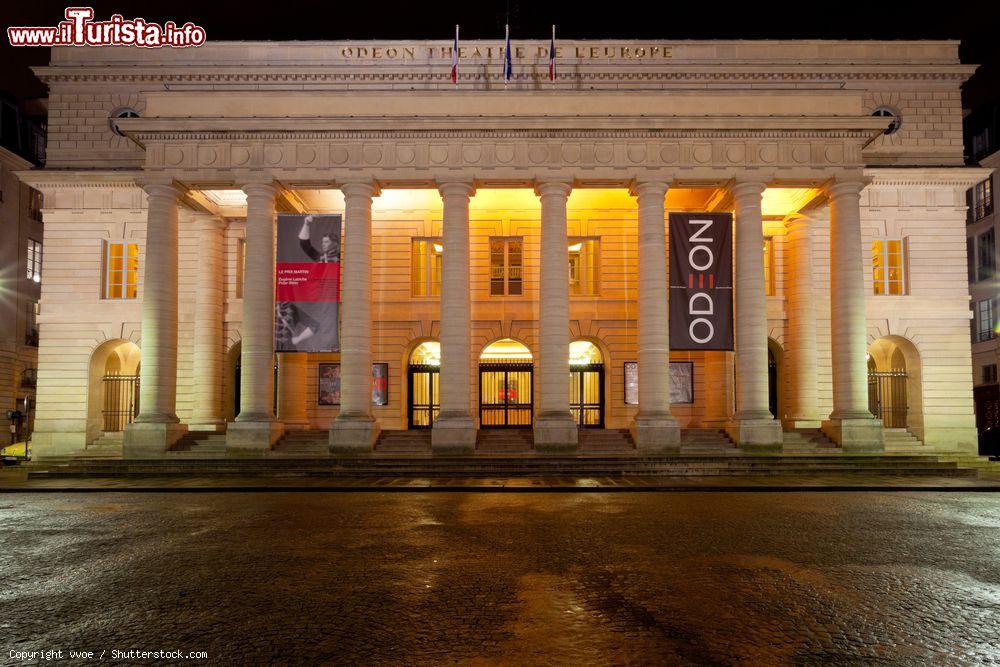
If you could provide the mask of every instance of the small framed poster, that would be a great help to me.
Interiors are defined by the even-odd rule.
[[[372,363],[372,404],[375,406],[383,406],[388,405],[388,392],[389,384],[388,380],[389,372],[389,368],[388,363]]]
[[[693,381],[693,362],[688,361],[670,362],[669,378],[670,404],[693,404],[694,400]],[[624,387],[625,405],[638,405],[639,401],[638,392],[638,362],[624,362],[624,369],[625,380]]]
[[[339,363],[320,363],[318,370],[318,405],[323,406],[336,406],[340,405],[341,390],[341,369]]]

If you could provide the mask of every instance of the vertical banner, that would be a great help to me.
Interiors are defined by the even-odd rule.
[[[670,212],[669,217],[669,259],[670,347],[674,350],[733,350],[733,302],[732,215],[728,213],[688,213]]]
[[[279,214],[277,223],[275,345],[275,352],[339,352],[340,253],[341,215],[319,215]]]

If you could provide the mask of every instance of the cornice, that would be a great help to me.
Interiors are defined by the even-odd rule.
[[[964,167],[949,167],[945,168],[866,168],[863,175],[870,180],[870,186],[915,187],[955,187],[968,188],[988,177],[992,170],[986,168]]]
[[[139,181],[145,173],[141,170],[119,171],[92,171],[43,169],[17,172],[18,178],[31,187],[41,190],[55,188],[94,189],[121,188],[140,188]]]

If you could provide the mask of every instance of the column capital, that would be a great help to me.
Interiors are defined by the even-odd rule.
[[[535,194],[540,197],[559,196],[564,197],[568,197],[573,187],[572,182],[564,180],[538,180],[535,184]]]
[[[242,191],[249,197],[267,197],[272,199],[276,199],[279,192],[277,185],[273,180],[252,180],[244,183],[241,187]]]
[[[339,188],[346,198],[351,197],[365,197],[369,199],[379,195],[381,191],[378,185],[375,181],[368,179],[359,179],[357,180],[345,180],[339,181]]]
[[[839,180],[829,182],[823,186],[823,190],[827,197],[832,200],[843,197],[859,197],[861,192],[868,184],[865,180],[858,178],[859,179]]]
[[[443,180],[439,179],[437,182],[438,191],[442,197],[464,197],[468,198],[474,195],[476,191],[475,183],[470,179],[452,179]]]
[[[159,178],[155,177],[149,178],[144,177],[138,180],[138,184],[146,193],[148,197],[165,197],[177,200],[184,191],[172,178]]]
[[[671,186],[670,181],[659,179],[637,179],[630,182],[629,187],[629,195],[635,197],[645,197],[649,196],[664,199]]]
[[[767,186],[766,182],[762,180],[750,178],[737,178],[733,184],[728,188],[737,202],[760,205],[762,195]]]

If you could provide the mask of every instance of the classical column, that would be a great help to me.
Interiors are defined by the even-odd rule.
[[[371,405],[371,297],[371,221],[372,199],[378,192],[372,181],[344,182],[341,187],[345,201],[344,231],[345,237],[342,266],[341,371],[341,409],[330,430],[330,449],[334,453],[367,452],[372,450],[379,431],[379,426],[372,416]]]
[[[198,240],[198,269],[194,309],[193,351],[194,393],[194,409],[189,427],[193,430],[223,430],[225,426],[222,396],[224,369],[223,321],[224,313],[224,275],[223,264],[225,240],[225,223],[215,215],[201,214],[195,217],[194,224]]]
[[[538,410],[534,420],[534,447],[540,451],[559,451],[574,450],[577,445],[578,428],[569,407],[569,296],[568,271],[567,202],[572,187],[570,183],[559,181],[545,181],[537,184],[536,191],[541,201],[541,242],[539,320],[539,355]]]
[[[309,429],[309,423],[306,407],[307,353],[279,353],[278,358],[278,411],[277,418],[283,425],[285,431]]]
[[[244,286],[241,355],[240,413],[227,429],[227,449],[248,453],[262,453],[270,448],[282,433],[282,427],[273,414],[274,325],[275,203],[278,192],[274,182],[250,182],[242,187],[247,196]]]
[[[662,181],[641,181],[633,184],[631,194],[637,197],[638,209],[638,354],[639,410],[631,429],[638,449],[647,452],[679,452],[680,434],[677,422],[670,410],[669,381],[669,316],[668,277],[666,257],[665,200],[668,184]]]
[[[867,364],[866,360],[867,338],[865,283],[863,270],[860,195],[865,183],[859,181],[837,182],[827,187],[826,192],[830,200],[831,216],[830,246],[831,277],[830,282],[833,409],[828,421],[823,423],[823,430],[847,451],[883,451],[882,423],[875,419],[868,409]]]
[[[766,292],[764,272],[762,202],[765,183],[752,181],[739,181],[733,187],[735,214],[735,343],[737,374],[737,411],[728,429],[731,437],[743,448],[779,448],[782,441],[781,425],[769,412]]]
[[[785,282],[786,308],[788,319],[788,334],[784,352],[784,358],[790,392],[787,401],[787,417],[785,423],[789,428],[819,428],[821,424],[818,408],[817,366],[818,362],[816,308],[814,289],[812,226],[814,218],[794,214],[785,221],[787,245],[789,249],[789,280]]]
[[[159,181],[146,183],[144,188],[147,194],[147,216],[146,239],[142,258],[144,265],[142,289],[141,363],[140,372],[140,413],[125,432],[123,453],[126,458],[156,457],[166,451],[186,430],[176,415],[177,348],[178,340],[178,192],[172,182]]]
[[[432,446],[435,451],[474,451],[476,438],[476,426],[470,410],[471,371],[470,367],[471,347],[470,252],[469,203],[475,186],[469,181],[440,182],[439,188],[443,201],[443,258],[440,315],[441,326],[440,411],[432,429]]]

